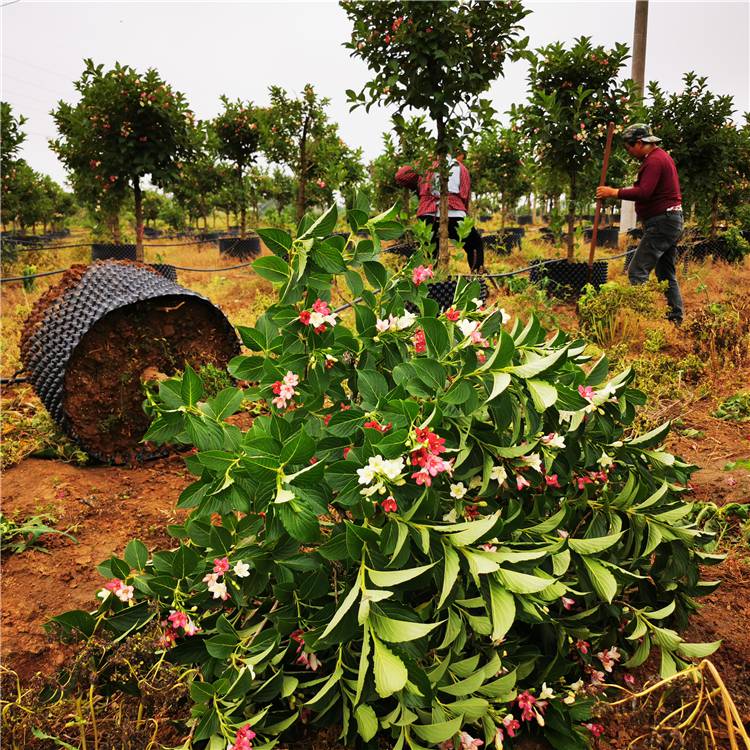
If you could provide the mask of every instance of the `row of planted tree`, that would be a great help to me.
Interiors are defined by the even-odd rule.
[[[256,224],[262,210],[275,212],[276,224],[298,222],[307,209],[328,204],[337,192],[346,195],[367,186],[376,206],[383,208],[399,199],[408,207],[410,195],[393,182],[394,171],[406,162],[426,170],[437,156],[466,146],[477,208],[484,214],[500,209],[503,217],[525,200],[527,211],[567,214],[569,250],[572,254],[575,216],[587,213],[598,177],[607,122],[614,121],[619,129],[636,120],[651,122],[677,163],[686,203],[697,220],[714,231],[719,218],[734,219],[737,209],[750,199],[750,125],[735,126],[733,97],[712,94],[705,78],[686,73],[682,92],[668,94],[652,82],[647,103],[636,98],[630,81],[622,77],[629,50],[623,43],[608,49],[582,37],[567,48],[560,42],[532,51],[510,33],[502,55],[492,52],[499,43],[491,38],[471,42],[486,45],[487,75],[498,76],[507,55],[529,61],[528,101],[509,110],[510,126],[501,126],[488,102],[476,96],[450,102],[425,85],[418,55],[438,38],[433,30],[414,35],[415,13],[408,33],[387,6],[380,17],[355,28],[350,48],[381,73],[362,93],[347,92],[354,105],[398,105],[392,131],[383,135],[384,151],[365,168],[361,151],[345,144],[325,110],[329,102],[307,84],[297,99],[278,86],[270,86],[267,107],[222,97],[222,112],[211,121],[196,121],[183,94],[173,90],[153,69],[143,74],[121,64],[108,71],[89,60],[76,86],[81,96],[75,105],[61,102],[53,113],[60,136],[50,144],[67,169],[76,200],[47,177],[36,174],[19,156],[24,118],[15,118],[8,104],[3,104],[3,223],[18,221],[22,227],[63,221],[81,205],[119,242],[120,220],[124,210],[133,212],[138,249],[142,244],[144,222],[160,219],[175,229],[204,221],[218,209],[229,219],[233,213],[244,235],[250,210]],[[624,184],[634,168],[617,149],[610,163],[610,183]],[[516,25],[526,12],[519,7],[512,11]],[[426,116],[403,117],[406,110],[428,112]],[[374,26],[390,29],[390,34],[373,34]],[[398,76],[387,62],[399,59]],[[457,102],[462,116],[448,116]],[[146,183],[172,195],[145,189]]]

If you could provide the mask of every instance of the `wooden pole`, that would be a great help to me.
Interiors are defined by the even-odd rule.
[[[598,234],[598,230],[602,205],[602,199],[597,199],[596,204],[589,257],[589,282],[591,278]],[[599,186],[604,186],[606,182],[606,176],[613,138],[614,128],[614,122],[609,122],[602,169],[600,177]]]

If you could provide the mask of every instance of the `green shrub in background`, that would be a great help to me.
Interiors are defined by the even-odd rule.
[[[278,287],[278,301],[251,327],[239,329],[249,353],[231,361],[230,372],[253,387],[224,389],[209,399],[194,371],[162,382],[147,406],[154,418],[146,439],[195,446],[186,463],[196,479],[180,496],[178,506],[191,511],[184,523],[169,528],[174,547],[151,552],[137,539],[98,568],[109,579],[96,612],[70,611],[53,619],[64,630],[124,639],[159,621],[166,658],[190,671],[193,726],[186,748],[271,748],[278,741],[306,740],[316,728],[338,727],[345,746],[408,748],[475,746],[474,737],[510,749],[519,734],[543,735],[554,747],[586,748],[590,735],[590,690],[640,664],[657,648],[665,676],[717,646],[687,643],[678,635],[699,596],[717,585],[701,582],[698,565],[720,559],[703,551],[712,538],[687,520],[693,506],[682,495],[692,468],[660,448],[669,424],[636,438],[625,436],[646,396],[631,388],[632,370],[609,376],[607,358],[590,363],[582,341],[544,331],[536,319],[509,321],[501,308],[480,306],[477,283],[459,284],[452,308],[441,314],[424,284],[433,275],[420,254],[394,273],[378,262],[380,240],[400,235],[394,209],[371,219],[361,199],[348,214],[350,237],[329,236],[337,221],[336,209],[301,223],[296,237],[277,229],[259,231],[273,255],[257,259],[254,269]],[[343,278],[356,302],[346,319],[328,307],[333,278]],[[247,399],[266,408],[246,432],[224,421]]]

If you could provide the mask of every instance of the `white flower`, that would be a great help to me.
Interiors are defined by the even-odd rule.
[[[506,469],[502,466],[498,465],[493,467],[490,474],[490,479],[497,481],[501,485],[506,481],[507,477],[507,473]]]
[[[542,473],[541,462],[541,457],[539,453],[535,453],[527,456],[522,457],[522,461],[525,465],[530,467],[536,471]]]
[[[484,303],[482,299],[480,298],[474,298],[473,297],[472,302],[475,306],[477,309],[481,309],[483,307]]]
[[[358,484],[368,485],[374,480],[376,472],[374,468],[370,465],[364,467],[356,469],[359,476]]]
[[[98,591],[96,596],[100,598],[104,601],[109,597],[111,592],[109,590],[105,589],[100,589],[102,590]]]
[[[455,508],[448,513],[443,515],[442,520],[448,523],[455,523],[457,520],[457,512]]]
[[[309,325],[315,328],[325,324],[326,320],[326,316],[321,313],[314,311],[310,314]]]
[[[456,499],[460,499],[464,497],[467,493],[467,489],[462,482],[458,482],[450,485],[450,495]]]
[[[216,582],[216,583],[208,585],[208,589],[213,595],[213,599],[224,599],[228,598],[228,594],[226,584],[222,582]]]
[[[477,330],[480,324],[479,321],[473,321],[466,319],[461,318],[457,323],[457,326],[461,331],[465,338],[469,337],[473,332]]]
[[[404,469],[404,461],[403,457],[399,457],[399,458],[388,460],[382,462],[381,472],[390,480],[396,480]]]
[[[597,463],[604,469],[608,468],[614,465],[614,461],[612,457],[607,454],[603,451],[601,456],[598,460]]]
[[[501,308],[499,311],[500,315],[501,313],[502,324],[504,324],[510,321],[511,317],[505,310]]]
[[[399,330],[403,330],[408,328],[412,326],[416,320],[416,315],[408,311],[406,311],[402,316],[397,319],[397,326]]]
[[[129,585],[123,585],[113,593],[123,602],[127,602],[133,598],[134,591],[134,587]]]
[[[482,479],[481,475],[476,475],[472,477],[469,483],[469,488],[472,489],[482,486]]]
[[[571,411],[561,410],[558,412],[560,421],[563,422],[563,421],[568,422],[572,419],[575,413],[575,412]]]
[[[563,698],[563,702],[568,705],[570,705],[574,703],[576,699],[576,698],[574,693],[570,693],[565,697]]]
[[[250,568],[248,564],[242,561],[238,561],[234,566],[233,571],[236,576],[240,578],[248,577]]]
[[[390,327],[390,322],[387,320],[377,319],[375,324],[376,330],[380,333],[388,331]]]
[[[570,685],[569,688],[575,692],[580,692],[584,687],[584,683],[582,679],[580,679]]]
[[[295,498],[295,494],[291,491],[286,489],[281,488],[278,490],[274,503],[283,503],[288,502]]]
[[[564,449],[566,446],[565,441],[563,436],[556,433],[551,433],[546,435],[541,438],[541,442],[545,445],[550,448]]]
[[[384,485],[380,482],[378,482],[373,485],[363,488],[360,492],[363,496],[368,497],[378,493],[384,495],[385,489]]]
[[[542,685],[542,689],[538,697],[539,700],[548,700],[555,697],[553,690],[547,686],[545,681]]]

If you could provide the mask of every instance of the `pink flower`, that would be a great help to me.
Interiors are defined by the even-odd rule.
[[[481,549],[488,552],[494,552],[498,551],[496,546],[492,544],[487,543],[485,544],[480,545]]]
[[[464,509],[464,516],[470,521],[472,521],[478,517],[479,517],[480,513],[478,506],[474,504],[470,504],[472,505],[467,505]]]
[[[485,743],[482,740],[473,738],[466,732],[461,732],[460,736],[461,750],[474,750],[480,747]]]
[[[426,351],[426,341],[425,334],[423,329],[418,329],[415,333],[413,337],[413,341],[416,354],[423,353]]]
[[[426,280],[434,277],[434,272],[430,266],[421,266],[421,265],[413,269],[412,278],[414,284],[418,286]]]
[[[382,501],[382,508],[384,512],[388,513],[397,511],[398,507],[397,503],[393,497],[389,497]]]
[[[325,181],[321,180],[323,179],[318,179],[316,182],[317,186],[321,189],[325,189],[326,185]]]
[[[578,639],[576,643],[576,647],[578,651],[584,655],[588,653],[590,646],[589,642],[584,640]]]
[[[576,477],[577,486],[579,490],[583,490],[586,484],[593,484],[593,480],[589,477]]]
[[[620,661],[621,655],[616,647],[613,647],[607,650],[597,653],[597,657],[601,662],[605,671],[608,672],[612,672],[613,667]]]
[[[117,578],[115,578],[105,584],[104,588],[109,591],[114,592],[118,590],[123,586],[123,582]]]
[[[114,592],[117,597],[123,602],[126,602],[133,599],[134,593],[134,586],[124,585]]]
[[[189,617],[184,612],[176,611],[171,611],[171,613],[167,619],[175,629],[179,627],[183,628],[187,625],[189,621]]]
[[[319,298],[313,303],[312,307],[313,311],[319,313],[323,315],[329,315],[331,311],[328,306],[327,302]]]
[[[220,575],[226,573],[229,569],[230,565],[227,557],[214,559],[214,563],[213,570],[215,574]]]
[[[561,599],[563,606],[566,610],[572,610],[575,604],[575,600],[571,598],[563,596]]]
[[[478,351],[476,355],[479,363],[482,364],[487,361],[486,360],[487,358],[484,352],[480,350],[481,351]]]
[[[299,383],[299,376],[292,372],[288,371],[283,379],[284,384],[291,387],[296,387]]]
[[[234,744],[227,747],[227,750],[251,750],[252,746],[251,741],[257,736],[251,729],[250,724],[246,724],[237,731]]]
[[[545,480],[547,487],[560,488],[559,482],[557,473],[552,475],[545,475]]]
[[[453,322],[457,321],[461,317],[461,312],[452,307],[445,312],[446,317],[449,321]]]
[[[635,676],[629,673],[624,673],[623,678],[624,682],[631,687],[635,685],[636,681],[636,680]]]
[[[547,705],[547,701],[541,701],[536,698],[527,691],[526,691],[516,698],[519,707],[522,711],[522,721],[528,721],[535,719],[540,726],[544,726],[544,721],[543,717],[544,711]]]
[[[311,313],[307,310],[302,310],[299,315],[299,321],[305,325],[307,325],[310,323],[310,319]]]
[[[530,486],[530,484],[526,478],[520,475],[516,476],[517,489],[520,491],[525,488]]]
[[[503,724],[509,735],[512,739],[515,735],[515,732],[521,727],[520,722],[518,722],[512,714],[508,714],[503,720]]]
[[[604,733],[605,729],[603,725],[594,723],[587,723],[583,725],[594,735],[594,737],[598,738]]]
[[[287,405],[287,401],[283,397],[279,396],[272,399],[272,404],[280,409],[284,409]]]
[[[578,391],[582,398],[591,401],[597,392],[590,386],[586,386],[578,385]]]
[[[602,684],[605,680],[605,672],[598,670],[591,670],[590,673],[591,683],[594,685]]]
[[[344,448],[342,452],[343,454],[343,458],[346,459],[348,455],[352,448],[350,447],[352,446],[348,446]]]

